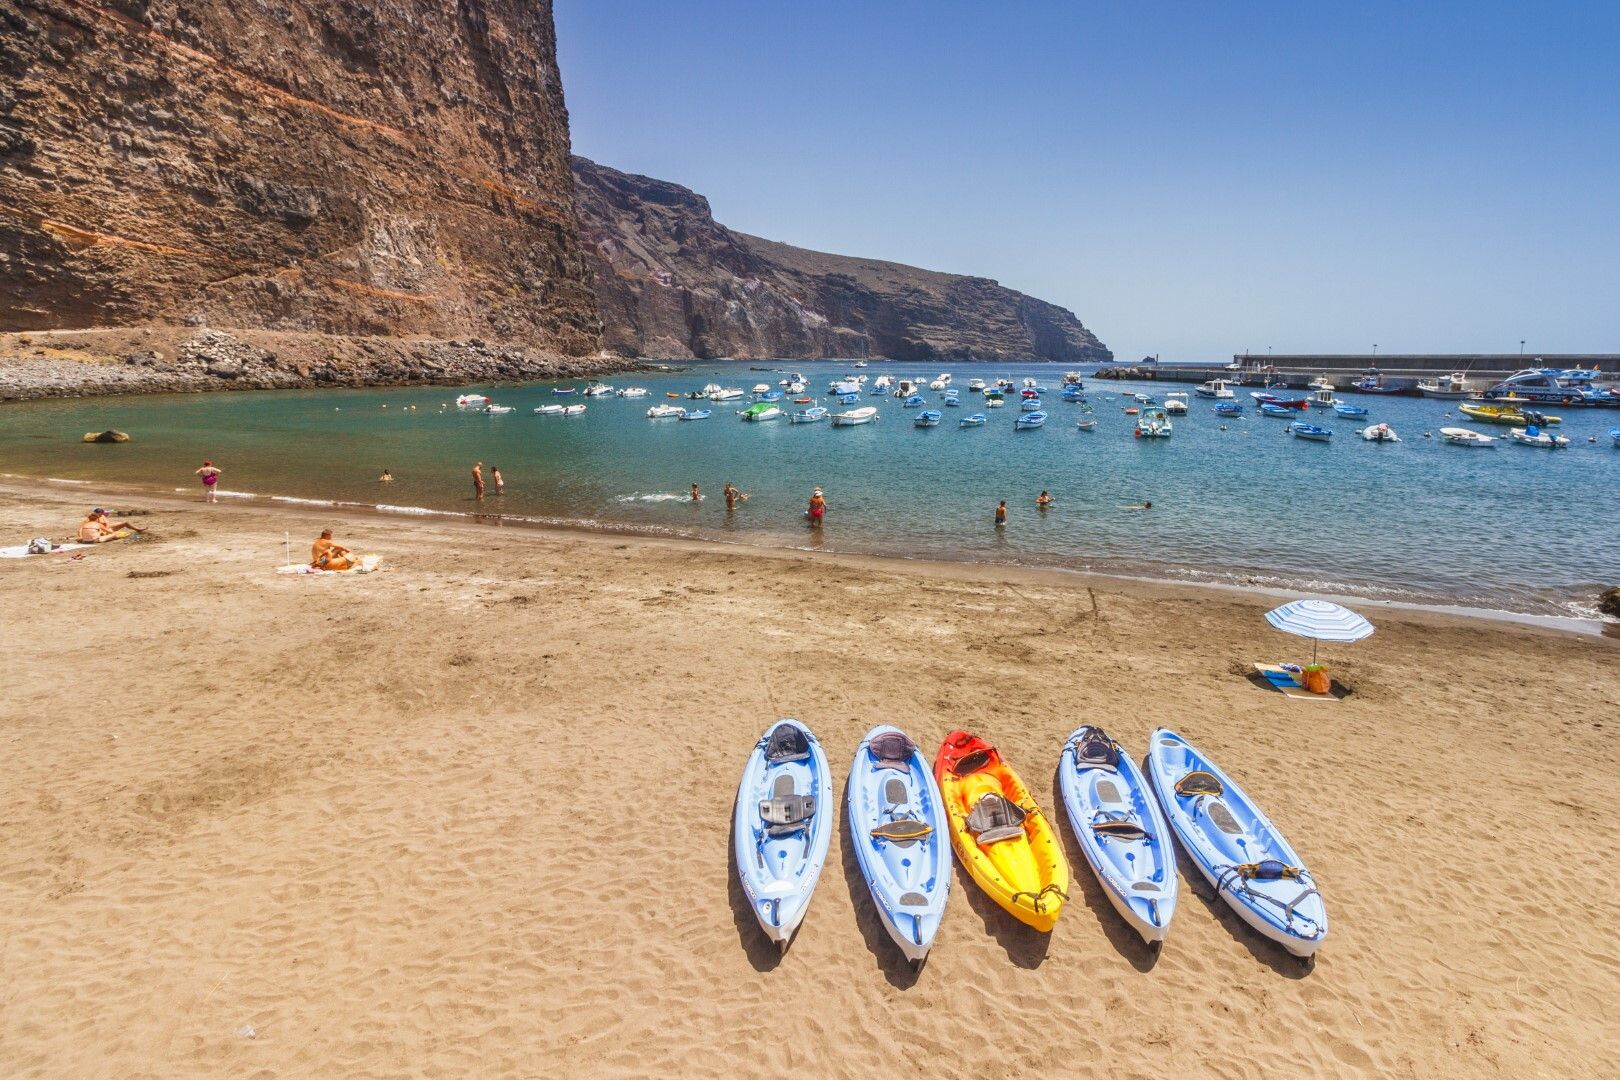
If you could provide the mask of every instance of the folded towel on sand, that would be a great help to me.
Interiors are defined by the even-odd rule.
[[[1287,697],[1294,700],[1331,701],[1340,700],[1334,693],[1318,694],[1306,690],[1299,682],[1295,674],[1278,665],[1254,663],[1255,671],[1276,689]]]
[[[360,574],[372,572],[380,569],[381,555],[368,555],[361,558],[358,565],[348,570],[327,570],[308,565],[294,565],[279,567],[277,573],[284,574],[336,575],[343,574]]]
[[[25,544],[0,548],[0,558],[21,558],[39,554],[54,554],[86,550],[98,546],[93,544],[82,544],[74,542],[70,542],[54,546],[50,552],[33,552],[29,550],[29,545]]]

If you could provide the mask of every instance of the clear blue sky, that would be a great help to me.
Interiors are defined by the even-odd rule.
[[[576,152],[615,167],[681,183],[709,197],[719,221],[744,231],[811,248],[983,275],[1073,309],[1121,358],[1214,359],[1239,351],[1517,351],[1620,351],[1620,3],[1327,4],[884,2],[556,0],[559,50]]]

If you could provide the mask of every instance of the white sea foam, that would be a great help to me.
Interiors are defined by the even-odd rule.
[[[420,516],[461,517],[473,516],[463,512],[437,510],[429,508],[386,504],[376,504],[373,508],[380,512]]]
[[[271,501],[302,505],[329,507],[334,507],[340,505],[336,501],[328,500],[312,499],[284,496],[272,496]]]
[[[47,477],[47,481],[52,483],[76,485],[88,485],[93,482],[87,480],[67,479]]]
[[[654,493],[650,494],[632,494],[617,497],[616,502],[656,502],[679,501],[690,501],[690,494],[668,493]]]

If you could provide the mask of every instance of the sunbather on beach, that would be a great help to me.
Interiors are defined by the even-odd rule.
[[[350,550],[336,543],[333,539],[332,529],[325,529],[313,544],[311,566],[320,569],[334,571],[348,570],[356,565]]]
[[[126,521],[113,523],[109,519],[108,512],[101,508],[95,508],[79,526],[76,535],[76,540],[81,543],[97,543],[120,539],[122,534],[145,532],[145,530]]]

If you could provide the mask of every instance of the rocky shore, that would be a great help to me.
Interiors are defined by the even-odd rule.
[[[644,366],[615,355],[566,356],[517,344],[468,339],[365,337],[253,330],[151,327],[145,328],[0,334],[0,402],[99,395],[425,384],[481,384],[592,376]]]

